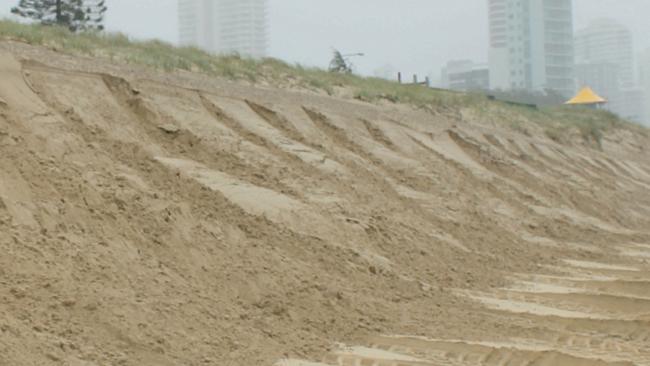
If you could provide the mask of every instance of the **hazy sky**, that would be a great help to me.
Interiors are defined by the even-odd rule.
[[[408,74],[416,73],[438,75],[441,67],[448,60],[466,58],[481,62],[487,61],[487,0],[270,0],[271,56],[307,65],[327,66],[333,46],[344,52],[363,52],[367,55],[354,61],[358,71],[364,74],[370,74],[389,65]],[[177,41],[176,0],[107,0],[109,10],[106,23],[109,30],[121,31],[138,38],[159,38],[173,43]],[[601,17],[613,18],[628,26],[634,33],[637,52],[650,47],[650,0],[574,0],[576,28],[584,27],[590,20]],[[0,17],[9,14],[9,8],[19,0],[0,0]]]

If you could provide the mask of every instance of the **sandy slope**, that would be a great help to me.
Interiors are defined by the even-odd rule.
[[[163,74],[86,59],[68,57],[43,49],[5,41],[0,47],[0,365],[260,365],[291,358],[346,364],[390,362],[396,346],[400,364],[486,364],[505,347],[516,360],[565,365],[648,360],[646,327],[650,314],[647,297],[650,196],[650,139],[623,131],[612,132],[604,140],[604,152],[583,146],[559,146],[534,129],[530,137],[473,117],[471,113],[434,114],[400,105],[379,106],[299,92],[247,86],[186,74]],[[576,339],[592,344],[590,337],[603,344],[596,362],[572,340]],[[364,347],[336,350],[335,341]],[[619,267],[639,269],[636,278]],[[410,335],[397,343],[392,334]]]

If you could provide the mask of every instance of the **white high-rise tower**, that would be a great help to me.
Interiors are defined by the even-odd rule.
[[[265,57],[267,53],[268,39],[268,20],[267,16],[268,0],[179,0],[178,5],[180,44],[197,46],[210,52],[218,54],[238,54],[249,57],[258,58]]]
[[[573,21],[572,0],[488,0],[489,10],[490,42],[489,64],[490,74],[490,85],[491,89],[541,91],[548,89],[556,91],[566,96],[572,95],[575,90],[573,68]]]

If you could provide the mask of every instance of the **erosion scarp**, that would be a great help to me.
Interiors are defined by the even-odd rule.
[[[470,112],[469,105],[445,114],[391,102],[380,105],[278,88],[249,86],[189,73],[165,73],[93,59],[67,56],[47,49],[3,40],[0,52],[0,365],[266,365],[279,364],[382,365],[648,365],[650,202],[650,139],[622,128],[605,132],[601,149],[588,144],[554,142],[532,124],[524,132]]]

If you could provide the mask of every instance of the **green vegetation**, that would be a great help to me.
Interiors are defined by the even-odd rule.
[[[602,111],[561,107],[545,107],[537,109],[488,100],[484,95],[473,93],[461,93],[415,85],[407,85],[372,77],[361,77],[353,74],[329,72],[325,70],[294,65],[275,59],[254,60],[237,56],[215,56],[193,47],[175,47],[162,41],[134,41],[122,34],[87,32],[75,34],[65,28],[39,25],[27,25],[0,19],[0,39],[9,39],[44,46],[75,55],[93,56],[112,60],[116,62],[142,65],[167,71],[182,70],[204,73],[211,76],[257,83],[266,83],[284,87],[297,87],[333,95],[338,94],[338,89],[346,89],[345,95],[353,95],[356,99],[373,103],[384,101],[410,104],[436,114],[442,114],[461,119],[461,112],[492,123],[505,124],[522,133],[529,134],[531,130],[541,127],[549,137],[561,143],[568,143],[573,136],[579,135],[588,143],[598,147],[607,130],[623,128],[646,134],[646,129],[622,120],[610,113]]]

